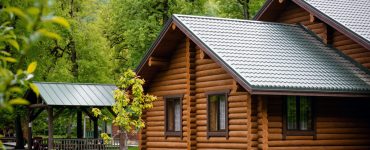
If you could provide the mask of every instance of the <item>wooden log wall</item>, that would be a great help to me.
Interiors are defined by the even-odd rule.
[[[248,134],[250,133],[251,127],[249,122],[251,122],[250,113],[251,115],[250,104],[251,100],[250,96],[247,92],[238,90],[232,90],[234,81],[232,77],[223,69],[211,59],[208,57],[201,57],[201,51],[198,47],[196,53],[195,67],[196,83],[195,81],[196,90],[195,88],[196,102],[196,137],[197,145],[196,149],[247,149],[251,147],[251,142],[248,141],[252,138]],[[219,91],[222,90],[231,90],[228,99],[229,134],[229,138],[223,137],[211,137],[207,140],[207,117],[206,113],[207,99],[205,92],[214,91]]]
[[[321,38],[324,43],[330,44],[334,47],[338,49],[365,67],[370,69],[370,50],[360,45],[338,31],[332,28],[323,22],[316,18],[304,9],[293,3],[289,3],[289,5],[281,15],[275,20],[278,22],[291,24],[295,24],[299,23],[305,26],[309,29],[315,33]]]
[[[146,112],[146,127],[142,133],[145,138],[142,137],[142,142],[141,140],[142,147],[140,148],[149,150],[162,149],[187,149],[187,144],[186,140],[188,135],[187,126],[187,121],[188,121],[186,116],[188,108],[187,104],[189,96],[186,95],[187,88],[191,86],[187,80],[189,72],[190,62],[188,56],[189,56],[188,52],[186,48],[186,44],[185,39],[178,47],[174,52],[171,57],[169,62],[168,68],[159,72],[158,73],[148,89],[148,93],[152,94],[158,97],[158,100],[154,102],[154,107]],[[164,134],[165,130],[165,123],[164,101],[163,96],[173,95],[177,95],[179,94],[184,95],[183,100],[182,124],[183,128],[183,138],[179,137],[169,137],[165,138]]]
[[[252,122],[257,120],[256,115],[254,118],[250,117],[253,113],[252,108],[251,96],[244,90],[237,86],[236,81],[223,69],[216,63],[208,57],[201,56],[202,50],[188,39],[185,39],[170,58],[168,68],[158,73],[153,81],[149,85],[148,93],[155,95],[159,98],[154,104],[153,108],[147,111],[143,117],[146,121],[146,126],[141,133],[141,149],[234,149],[251,149],[254,145],[255,149],[258,145],[257,137],[247,136],[253,134],[257,136],[257,124]],[[230,90],[228,100],[229,134],[229,138],[223,137],[213,137],[207,138],[207,98],[205,92],[219,91]],[[176,94],[184,94],[183,105],[183,138],[177,137],[164,137],[164,107],[163,96]],[[255,140],[253,144],[252,140]]]
[[[369,111],[370,102],[365,100],[358,100],[351,98],[321,97],[317,97],[317,107],[316,111],[317,117],[317,138],[315,141],[313,136],[286,136],[285,141],[283,138],[282,106],[283,102],[283,97],[279,96],[268,96],[268,129],[269,133],[268,140],[268,146],[270,150],[278,150],[301,149],[305,150],[324,149],[346,149],[350,150],[355,149],[370,149],[370,109]]]

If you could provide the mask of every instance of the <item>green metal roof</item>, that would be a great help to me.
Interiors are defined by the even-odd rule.
[[[277,23],[254,21],[206,17],[182,15],[175,15],[173,18],[174,22],[179,23],[180,28],[185,28],[186,32],[190,33],[192,38],[200,42],[228,68],[229,68],[246,83],[245,84],[250,86],[252,90],[269,90],[292,91],[340,93],[370,93],[370,75],[362,68],[357,64],[349,59],[337,50],[324,44],[310,31],[299,25],[292,25]]]
[[[114,103],[113,91],[116,89],[116,85],[102,84],[97,84],[75,83],[64,83],[42,82],[35,82],[36,85],[40,91],[40,95],[44,101],[48,105],[52,105],[75,106],[112,106]]]

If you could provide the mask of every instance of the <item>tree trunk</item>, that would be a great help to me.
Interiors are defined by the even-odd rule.
[[[16,138],[16,144],[15,148],[18,149],[24,149],[25,142],[24,141],[22,129],[21,120],[20,115],[17,113],[15,121]]]
[[[163,3],[163,15],[162,13],[163,17],[163,25],[167,22],[168,18],[168,11],[169,9],[168,0],[164,0]]]
[[[120,141],[119,139],[120,146],[120,150],[128,150],[128,144],[127,143],[128,139],[127,132],[126,131],[122,131],[121,129],[120,134]]]
[[[241,5],[242,5],[243,9],[243,15],[244,19],[249,19],[249,0],[238,0]]]

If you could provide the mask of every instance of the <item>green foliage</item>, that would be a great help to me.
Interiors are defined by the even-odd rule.
[[[3,4],[9,4],[10,2],[5,1],[0,3],[1,8],[0,13],[1,18],[0,21],[0,82],[0,104],[1,116],[3,118],[2,122],[6,122],[14,118],[13,113],[13,107],[16,105],[27,105],[30,103],[23,98],[25,89],[31,89],[38,95],[39,93],[38,88],[30,81],[34,77],[34,73],[36,69],[37,63],[34,61],[27,66],[26,59],[29,54],[33,52],[32,47],[44,39],[50,38],[48,39],[60,40],[62,36],[44,27],[53,24],[59,24],[69,30],[69,23],[63,18],[59,17],[55,17],[51,14],[45,15],[44,11],[48,6],[46,2],[42,1],[37,1],[34,5],[27,7],[16,7]],[[1,142],[0,143],[0,147],[2,147]]]
[[[113,112],[115,113],[115,117],[113,117],[113,123],[121,128],[125,132],[130,132],[130,131],[143,128],[145,126],[144,122],[141,117],[143,111],[153,107],[152,102],[156,100],[156,97],[148,94],[144,94],[143,88],[144,80],[140,79],[132,70],[126,70],[120,78],[117,84],[118,90],[117,88],[114,92],[115,103],[112,107]],[[101,110],[94,108],[92,112],[93,112],[95,116],[102,116]],[[107,135],[102,135],[105,136]],[[102,137],[105,138],[107,137]]]

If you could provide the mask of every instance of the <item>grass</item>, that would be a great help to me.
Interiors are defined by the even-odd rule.
[[[129,147],[128,150],[139,150],[139,148],[135,146],[136,147]]]

